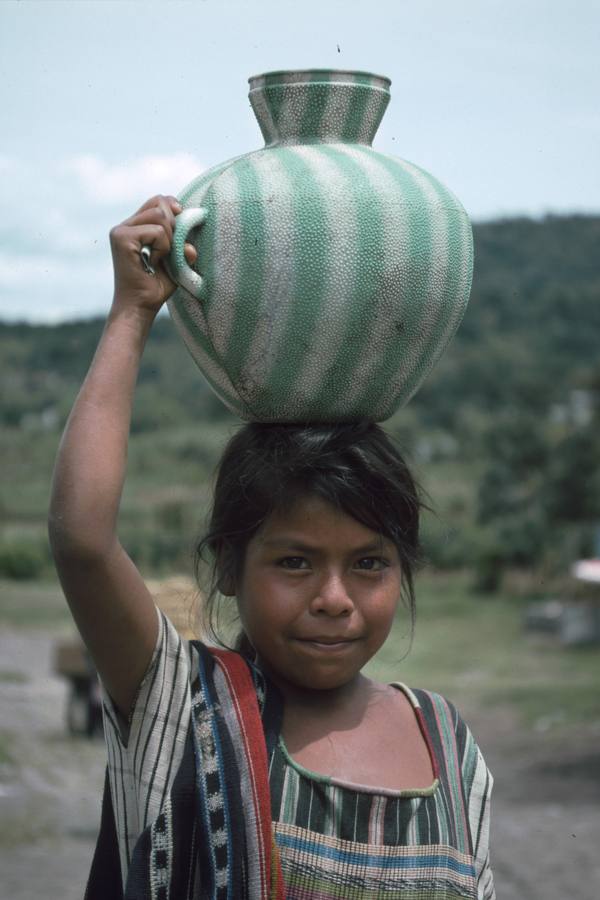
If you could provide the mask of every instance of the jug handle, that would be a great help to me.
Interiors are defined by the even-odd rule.
[[[203,300],[202,293],[204,285],[204,279],[190,267],[185,258],[184,251],[185,244],[190,231],[204,222],[207,216],[207,210],[203,208],[187,208],[177,215],[175,221],[175,226],[170,254],[167,259],[167,267],[172,280],[185,289],[198,300]]]

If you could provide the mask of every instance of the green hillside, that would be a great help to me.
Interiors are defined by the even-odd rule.
[[[387,424],[410,456],[437,512],[426,519],[424,533],[429,558],[438,566],[475,566],[480,583],[493,587],[506,567],[566,566],[570,556],[592,551],[596,526],[600,519],[600,419],[600,217],[573,216],[499,221],[475,226],[475,271],[471,302],[456,339],[417,396]],[[128,483],[123,505],[123,534],[133,555],[150,570],[189,566],[190,549],[205,513],[208,481],[222,443],[237,422],[212,394],[182,345],[168,316],[156,322],[143,360],[135,408]],[[100,319],[49,326],[0,323],[0,410],[3,481],[0,497],[0,575],[47,571],[44,522],[52,464],[61,431],[102,329]]]

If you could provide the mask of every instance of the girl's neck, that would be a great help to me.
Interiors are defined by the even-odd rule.
[[[352,706],[356,711],[357,705],[367,704],[372,695],[380,686],[366,677],[362,673],[358,673],[354,679],[336,688],[327,690],[318,690],[307,688],[290,683],[280,677],[275,673],[267,671],[268,675],[282,694],[286,709],[295,709],[299,712],[306,710],[312,716],[327,716],[341,712]]]

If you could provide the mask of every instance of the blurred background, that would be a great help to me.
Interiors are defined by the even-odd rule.
[[[0,6],[0,187],[4,212],[0,224],[0,449],[2,454],[0,507],[0,867],[7,898],[26,900],[40,893],[69,900],[82,896],[96,834],[105,754],[98,727],[94,673],[72,639],[73,627],[53,572],[44,531],[53,459],[65,420],[98,340],[113,288],[107,232],[156,192],[176,193],[201,170],[263,144],[247,98],[247,77],[267,70],[320,67],[363,69],[390,76],[392,99],[373,147],[422,165],[455,191],[473,220],[476,261],[471,303],[454,342],[417,396],[386,425],[410,459],[431,505],[422,526],[427,565],[417,582],[418,626],[410,653],[405,614],[372,669],[376,676],[438,690],[454,701],[469,721],[496,779],[492,850],[499,899],[588,900],[599,891],[600,767],[600,486],[600,114],[598,109],[600,12],[591,0],[569,7],[555,0],[372,1],[286,0],[167,2],[3,2]],[[191,580],[193,545],[206,517],[212,471],[224,442],[239,424],[209,391],[165,314],[153,329],[139,379],[121,524],[122,541],[167,607],[190,610],[197,598]]]

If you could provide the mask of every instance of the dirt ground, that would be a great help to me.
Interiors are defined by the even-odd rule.
[[[105,754],[102,740],[69,739],[65,727],[66,684],[51,674],[51,655],[56,636],[45,632],[3,630],[0,637],[0,900],[28,900],[42,896],[51,900],[81,900],[93,850],[99,818]],[[581,729],[564,734],[527,731],[518,726],[509,709],[463,709],[495,777],[492,835],[492,855],[498,900],[595,900],[600,897],[600,729]]]

